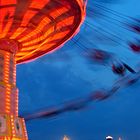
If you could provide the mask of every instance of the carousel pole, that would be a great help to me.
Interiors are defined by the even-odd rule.
[[[4,39],[2,40],[1,38],[0,43],[0,140],[25,140],[29,139],[27,137],[26,129],[24,121],[24,119],[18,117],[18,90],[16,86],[16,65],[15,56],[18,49],[19,44],[13,40]]]

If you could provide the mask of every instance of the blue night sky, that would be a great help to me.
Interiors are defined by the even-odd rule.
[[[94,62],[92,63],[88,58],[83,55],[85,53],[81,46],[85,46],[86,48],[101,49],[111,53],[118,59],[125,62],[135,69],[138,67],[140,58],[139,54],[133,53],[129,48],[127,44],[128,40],[134,42],[139,39],[139,35],[127,29],[126,25],[122,23],[135,24],[135,22],[130,18],[124,15],[139,18],[140,7],[139,9],[140,1],[138,0],[88,0],[87,16],[85,22],[82,26],[78,35],[68,42],[60,49],[53,53],[26,64],[17,65],[17,86],[19,89],[19,111],[20,115],[53,106],[58,106],[70,100],[88,96],[90,92],[100,89],[100,90],[107,89],[112,86],[114,82],[118,80],[120,77],[114,74],[109,66],[100,65]],[[140,108],[139,110],[140,102],[140,93],[139,95],[140,88],[140,81],[132,86],[120,90],[113,96],[101,102],[96,102],[90,103],[90,105],[82,110],[78,111],[64,113],[55,117],[32,120],[26,123],[28,132],[29,140],[61,140],[65,134],[70,137],[71,140],[105,140],[106,135],[111,135],[117,140],[120,135],[123,140],[140,140]],[[100,5],[123,14],[114,14],[96,6]]]

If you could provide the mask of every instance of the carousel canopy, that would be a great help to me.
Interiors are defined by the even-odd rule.
[[[78,30],[85,16],[85,4],[83,0],[39,0],[1,0],[0,3],[0,39],[3,40],[10,40],[18,42],[19,46],[18,51],[16,55],[16,61],[17,63],[21,63],[29,61],[39,57],[56,49],[63,45],[65,42],[78,32]]]

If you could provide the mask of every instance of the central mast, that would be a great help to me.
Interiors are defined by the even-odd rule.
[[[19,44],[13,40],[3,39],[5,40],[0,40],[0,140],[27,140],[26,130],[25,126],[24,119],[18,117],[18,90],[16,86],[16,65],[15,56],[18,49],[18,46]]]

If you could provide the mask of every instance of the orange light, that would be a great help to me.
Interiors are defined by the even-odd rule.
[[[5,0],[1,0],[0,3],[1,10],[0,11],[0,63],[2,66],[0,77],[0,85],[1,93],[0,98],[3,99],[0,105],[0,112],[6,115],[7,129],[8,133],[4,136],[0,136],[0,140],[28,140],[24,119],[18,119],[18,90],[16,90],[16,63],[20,63],[35,59],[45,54],[53,51],[57,49],[61,46],[78,32],[81,24],[85,16],[85,5],[83,0],[67,0],[61,1],[53,0],[55,1],[47,0],[33,0],[29,1]],[[19,123],[22,129],[22,136],[18,133],[17,129],[17,125],[15,122]]]
[[[85,16],[85,5],[83,1],[84,0],[64,0],[63,2],[59,1],[41,0],[42,1],[31,0],[29,3],[27,0],[27,4],[21,1],[18,4],[16,0],[1,0],[0,4],[2,7],[0,11],[0,38],[6,37],[7,38],[14,39],[20,42],[22,47],[18,53],[17,52],[16,59],[17,63],[20,63],[29,60],[36,59],[34,58],[39,57],[42,55],[50,52],[58,48],[74,35],[78,32],[78,29],[83,21],[83,20]],[[53,36],[54,34],[58,34],[58,30],[61,30],[63,27],[68,29],[70,31],[63,36],[59,36],[59,40],[55,41],[55,45],[53,44],[48,46],[46,41],[45,43],[45,39],[49,38],[49,34]],[[20,14],[18,13],[17,8],[19,8]],[[46,44],[46,49],[44,48],[44,44]],[[19,7],[23,7],[23,9],[21,8]],[[39,46],[39,50],[37,46]],[[50,29],[53,28],[53,30]],[[50,40],[47,41],[50,42]]]
[[[63,14],[70,10],[70,8],[69,8],[66,6],[67,7],[63,7],[59,8],[49,14],[54,18],[54,19]]]
[[[10,38],[11,39],[13,39],[17,37],[28,28],[26,27],[29,21],[37,12],[36,11],[32,11],[28,10],[26,14],[24,16],[23,20],[21,24],[21,27],[18,28]]]
[[[42,9],[44,6],[45,5],[50,1],[48,0],[41,0],[39,3],[35,0],[33,1],[32,2],[30,6],[30,8]]]
[[[7,34],[12,23],[12,18],[9,17],[14,16],[15,6],[13,8],[13,6],[6,8],[6,4],[7,5],[11,4],[9,5],[15,5],[16,4],[16,0],[8,1],[10,0],[1,0],[0,3],[0,5],[5,5],[5,8],[1,8],[0,13],[0,38],[6,37],[4,36]]]
[[[42,34],[44,26],[50,22],[50,19],[47,17],[45,17],[39,24],[35,30],[26,35],[24,35],[26,36],[20,39],[19,38],[19,42],[21,42],[27,40],[33,36],[35,36],[35,35],[40,33],[41,34]]]
[[[45,34],[41,36],[34,40],[27,42],[28,43],[23,43],[23,46],[26,46],[34,44],[45,39],[46,39],[47,36],[51,34],[54,30],[54,27],[52,27],[46,32],[45,33]],[[25,48],[21,49],[24,50],[24,49]]]

